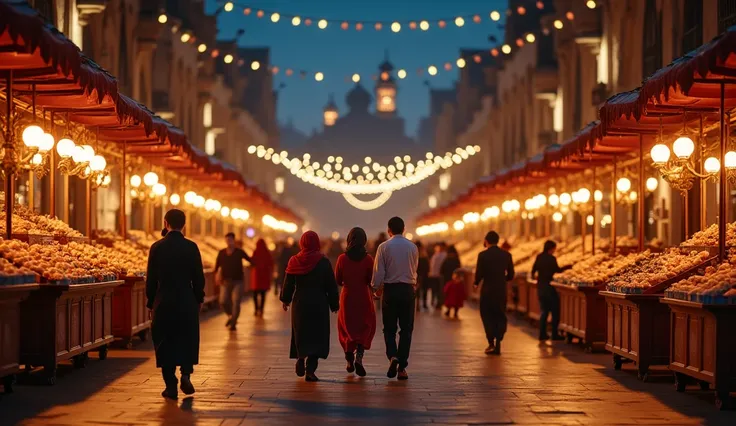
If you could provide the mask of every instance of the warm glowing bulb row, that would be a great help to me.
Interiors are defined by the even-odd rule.
[[[264,215],[262,218],[262,223],[266,226],[272,229],[289,233],[296,233],[299,227],[294,223],[282,221],[277,219],[270,215]]]
[[[219,213],[221,217],[226,219],[229,218],[235,221],[246,221],[250,218],[250,214],[247,210],[236,208],[232,208],[222,205],[220,201],[213,199],[207,199],[193,191],[187,191],[184,196],[184,202],[189,206],[199,209],[204,209],[204,211],[210,214]],[[169,198],[169,203],[174,206],[179,206],[182,200],[180,195],[174,192]]]
[[[445,232],[449,230],[449,225],[445,222],[441,222],[433,224],[421,226],[416,229],[416,234],[419,236],[425,236],[433,234]]]
[[[453,25],[459,28],[463,27],[469,22],[480,24],[487,20],[494,22],[500,21],[503,13],[524,15],[528,12],[522,5],[514,9],[509,9],[505,12],[496,10],[481,14],[470,14],[438,19],[429,20],[421,19],[405,21],[385,21],[330,19],[307,17],[270,10],[257,9],[246,5],[238,4],[238,9],[246,16],[255,16],[259,19],[267,17],[270,22],[275,24],[285,21],[295,27],[304,26],[309,27],[314,24],[318,29],[322,30],[338,25],[343,30],[350,30],[361,31],[370,25],[376,32],[388,27],[392,33],[398,33],[405,29],[427,31],[435,27],[443,29]],[[222,5],[222,10],[229,13],[236,9],[236,2],[228,1]],[[537,1],[535,6],[541,10],[545,8],[544,1]]]
[[[398,190],[418,183],[431,176],[438,170],[458,165],[480,151],[480,146],[469,146],[456,149],[454,153],[448,152],[443,156],[437,156],[432,153],[427,153],[424,160],[420,160],[415,163],[411,162],[411,157],[407,155],[403,157],[398,156],[394,158],[395,164],[385,165],[373,161],[371,157],[366,157],[362,166],[355,164],[351,166],[343,165],[343,157],[329,156],[326,162],[322,163],[316,161],[312,162],[310,153],[304,154],[301,160],[288,157],[288,152],[284,151],[277,153],[271,148],[260,146],[251,146],[247,149],[249,153],[277,165],[281,164],[293,174],[304,181],[329,191],[352,194],[381,194]]]

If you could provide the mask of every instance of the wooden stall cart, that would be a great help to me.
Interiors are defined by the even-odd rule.
[[[20,366],[19,356],[20,351],[21,318],[20,309],[20,305],[23,300],[28,297],[30,293],[38,288],[38,284],[22,284],[20,285],[8,285],[0,286],[0,377],[5,388],[5,393],[12,393],[15,379],[15,374],[19,372]]]
[[[56,371],[58,362],[69,359],[73,359],[75,367],[80,368],[86,366],[89,351],[97,349],[101,360],[106,359],[108,346],[114,339],[112,332],[112,300],[115,287],[119,286],[124,281],[113,281],[100,283],[62,285],[64,284],[41,284],[39,289],[32,292],[28,298],[21,303],[21,324],[20,363],[25,365],[27,369],[37,366],[44,366],[46,384],[54,384],[56,380]]]
[[[717,409],[725,409],[731,407],[730,392],[736,391],[736,341],[733,330],[736,323],[736,305],[718,304],[707,304],[664,297],[661,302],[670,307],[670,350],[669,367],[675,374],[676,391],[682,392],[691,379],[698,381],[702,389],[707,389],[712,385],[715,389]]]
[[[607,328],[605,349],[613,354],[614,369],[620,370],[625,359],[630,360],[637,364],[638,378],[643,381],[647,381],[649,367],[655,365],[667,365],[669,361],[669,347],[670,343],[669,326],[669,312],[666,306],[660,303],[663,294],[625,294],[606,291],[602,291],[601,295],[605,298],[606,306]]]
[[[530,287],[531,283],[527,278],[526,274],[520,275],[516,281],[517,285],[518,295],[518,300],[516,304],[516,311],[524,316],[527,316],[529,307],[529,303]]]
[[[147,339],[151,323],[148,317],[145,277],[137,277],[125,277],[122,284],[114,289],[112,300],[112,333],[116,339],[122,339],[125,343],[127,348],[132,348],[133,337],[138,336],[142,342]]]
[[[528,319],[532,322],[538,322],[541,317],[541,307],[539,302],[538,293],[538,285],[536,280],[526,279],[526,315]]]
[[[586,351],[604,350],[606,338],[606,321],[605,298],[599,294],[603,286],[584,286],[568,285],[552,282],[558,293],[560,301],[560,317],[559,330],[565,333],[569,343],[574,337],[578,337],[585,346]]]

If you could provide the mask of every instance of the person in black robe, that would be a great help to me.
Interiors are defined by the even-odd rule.
[[[277,259],[278,275],[274,288],[274,292],[278,295],[282,284],[285,278],[287,265],[292,256],[296,255],[299,251],[299,249],[295,244],[293,238],[289,237],[285,241]]]
[[[296,359],[296,374],[300,377],[306,376],[306,381],[314,382],[319,380],[315,374],[318,364],[318,359],[325,359],[329,356],[330,338],[330,310],[334,313],[339,310],[339,293],[332,266],[328,259],[321,253],[319,236],[314,232],[308,231],[302,235],[299,243],[301,251],[291,258],[286,269],[286,275],[280,296],[285,312],[291,307],[292,327],[290,353],[290,359]]]
[[[571,266],[559,267],[554,253],[556,249],[556,242],[549,240],[544,243],[543,252],[536,257],[531,273],[533,279],[536,278],[538,283],[537,291],[541,310],[539,325],[539,341],[554,340],[563,340],[564,338],[559,335],[558,331],[560,311],[560,302],[558,294],[556,290],[551,284],[554,274],[558,273],[571,268]],[[552,316],[551,322],[552,336],[550,337],[547,332],[548,315]]]
[[[182,232],[186,221],[185,212],[173,208],[167,212],[164,218],[163,239],[153,244],[149,253],[146,280],[147,305],[152,323],[152,333],[157,367],[161,369],[166,388],[161,394],[166,398],[174,399],[178,398],[176,368],[180,366],[181,378],[181,390],[188,395],[194,394],[195,390],[190,378],[194,365],[198,364],[199,348],[199,314],[204,298],[204,290],[205,282],[201,255],[196,243],[185,238]]]
[[[507,282],[513,280],[515,274],[511,254],[498,246],[500,236],[494,231],[490,231],[486,236],[484,242],[485,250],[479,253],[477,261],[474,285],[476,289],[482,280],[483,284],[480,296],[480,312],[489,346],[485,350],[486,354],[500,355],[501,346],[507,327],[506,309],[507,297]]]
[[[418,295],[416,305],[417,312],[421,309],[428,310],[427,297],[427,293],[430,285],[429,280],[430,260],[425,247],[421,242],[417,241],[416,244],[419,254],[417,272],[417,287]]]

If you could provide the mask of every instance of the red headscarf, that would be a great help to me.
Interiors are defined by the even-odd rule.
[[[286,273],[296,275],[303,275],[308,273],[314,269],[317,264],[324,256],[320,251],[321,247],[319,236],[315,231],[307,231],[302,236],[299,242],[300,252],[290,258],[286,269]]]

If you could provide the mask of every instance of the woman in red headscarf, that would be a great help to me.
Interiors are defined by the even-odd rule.
[[[306,376],[306,380],[311,382],[319,380],[315,374],[319,358],[326,359],[329,353],[330,339],[330,311],[335,312],[339,311],[339,299],[337,286],[331,263],[320,251],[320,239],[315,232],[309,231],[303,234],[299,242],[300,252],[289,260],[286,270],[286,275],[280,296],[285,312],[291,306],[292,328],[290,358],[296,359],[296,374],[300,377]]]
[[[343,287],[340,298],[341,309],[338,315],[338,324],[339,340],[344,350],[347,363],[346,370],[350,373],[355,371],[357,375],[362,377],[366,375],[366,371],[363,365],[364,350],[369,350],[375,333],[376,323],[376,317],[371,284],[373,265],[373,259],[366,251],[367,236],[363,229],[356,227],[351,230],[347,237],[347,251],[339,256],[335,269],[335,277],[338,285]]]
[[[251,277],[250,284],[253,295],[256,316],[263,316],[263,311],[265,303],[265,295],[270,288],[273,277],[274,265],[274,261],[265,241],[261,237],[256,244],[256,248],[251,257]]]

